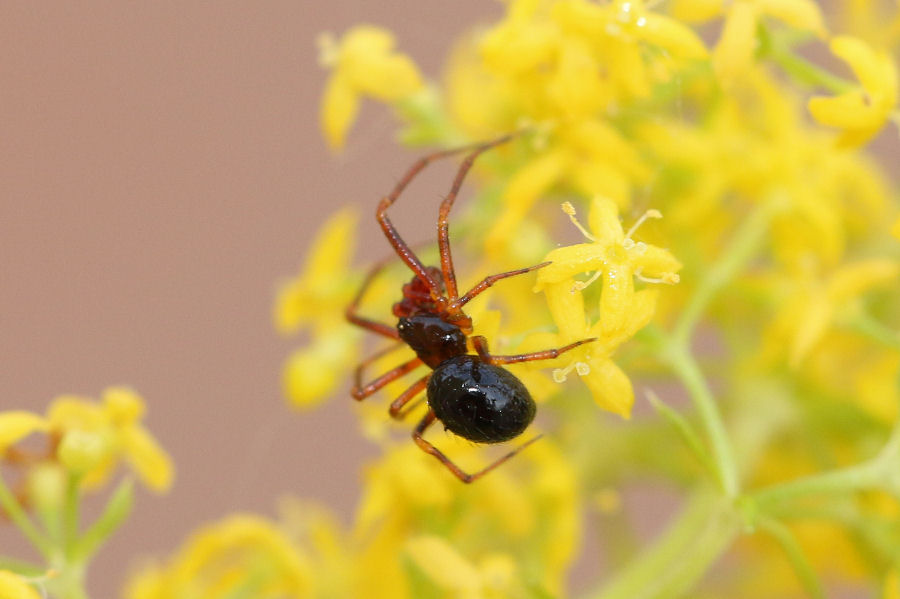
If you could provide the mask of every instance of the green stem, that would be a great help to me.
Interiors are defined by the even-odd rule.
[[[853,318],[848,324],[852,329],[874,341],[894,350],[900,350],[900,331],[893,330],[883,324],[866,313],[862,313]]]
[[[45,568],[25,561],[11,558],[0,557],[0,570],[7,570],[26,577],[36,577],[44,574]]]
[[[715,294],[735,277],[758,251],[762,245],[768,231],[769,224],[774,214],[780,210],[783,203],[780,196],[776,196],[754,209],[735,232],[731,242],[717,262],[713,264],[699,283],[687,305],[682,312],[672,333],[673,341],[688,348],[692,334]]]
[[[79,536],[80,486],[80,476],[70,473],[67,478],[63,520],[64,520],[63,530],[64,548],[67,557],[71,555]]]
[[[815,599],[824,599],[825,595],[817,574],[806,558],[799,544],[790,529],[778,521],[771,519],[760,519],[759,524],[760,528],[766,532],[776,540],[785,552],[807,594]]]
[[[52,544],[31,520],[8,487],[0,475],[0,505],[12,521],[22,532],[32,544],[36,548],[40,551],[45,558],[49,558],[52,551]]]
[[[729,437],[715,400],[693,356],[686,349],[680,351],[672,349],[668,353],[667,359],[676,376],[680,379],[686,388],[703,424],[711,444],[717,475],[723,491],[728,498],[735,498],[739,492],[738,469]]]
[[[690,590],[708,569],[731,544],[739,531],[739,520],[730,505],[708,494],[702,494],[690,500],[688,505],[664,534],[646,551],[634,561],[606,587],[588,595],[588,599],[658,599],[681,596]]]
[[[856,87],[853,83],[841,77],[836,76],[829,71],[811,62],[795,53],[791,44],[784,41],[773,35],[763,28],[761,32],[762,49],[760,53],[763,58],[769,58],[796,81],[812,87],[820,87],[828,90],[836,94],[842,94]]]
[[[771,512],[781,504],[793,499],[814,495],[827,495],[844,494],[856,491],[875,489],[887,490],[900,498],[900,422],[898,422],[890,438],[880,453],[871,460],[858,465],[821,474],[806,477],[784,483],[756,492],[751,496],[761,510],[767,510]]]
[[[728,283],[742,270],[763,244],[772,217],[781,205],[780,196],[774,195],[770,200],[759,206],[747,217],[735,233],[732,241],[720,258],[707,272],[705,277],[701,280],[675,326],[668,342],[664,343],[662,355],[688,390],[711,444],[716,468],[723,490],[728,497],[735,498],[739,492],[738,470],[732,447],[721,415],[716,402],[691,352],[691,338],[696,327],[716,293]]]

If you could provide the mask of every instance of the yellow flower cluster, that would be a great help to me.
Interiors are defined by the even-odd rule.
[[[49,442],[48,454],[36,457],[53,461],[78,478],[84,488],[97,488],[106,483],[120,462],[126,462],[147,486],[157,492],[166,492],[172,484],[174,471],[171,459],[141,423],[145,408],[143,399],[132,390],[124,387],[112,387],[104,390],[100,403],[84,397],[65,395],[54,399],[44,416],[24,411],[0,412],[0,454],[9,453],[15,444],[34,433],[45,433]],[[28,455],[15,452],[11,457],[18,457],[17,461],[29,461]]]
[[[557,597],[564,589],[566,568],[579,544],[579,523],[575,508],[575,483],[573,471],[556,449],[548,443],[528,453],[515,469],[526,474],[522,478],[502,469],[476,486],[462,490],[434,460],[422,461],[420,452],[412,446],[392,451],[367,471],[367,486],[352,531],[344,531],[329,510],[296,500],[284,500],[279,523],[251,515],[235,515],[197,531],[165,565],[148,566],[130,581],[125,596],[129,599],[216,599],[236,596],[294,598],[366,597],[373,599],[419,599],[425,597],[464,597],[468,599],[525,599],[537,591]],[[520,564],[533,564],[526,571]]]

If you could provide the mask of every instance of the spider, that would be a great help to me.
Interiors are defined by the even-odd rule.
[[[512,134],[489,142],[442,151],[423,157],[413,164],[388,195],[381,200],[376,211],[376,219],[397,256],[413,271],[414,277],[402,287],[402,298],[393,305],[393,314],[399,319],[396,326],[364,318],[357,311],[367,288],[384,265],[377,265],[370,271],[345,313],[349,322],[410,347],[417,356],[363,385],[364,369],[394,346],[363,361],[356,370],[352,396],[357,400],[364,400],[389,383],[424,365],[433,370],[414,383],[390,404],[389,414],[400,420],[420,402],[403,409],[425,389],[428,411],[412,432],[413,440],[422,450],[436,458],[462,482],[471,483],[508,460],[541,437],[535,437],[479,471],[471,474],[465,472],[422,436],[436,420],[454,434],[477,443],[501,443],[519,436],[533,420],[537,408],[524,383],[500,365],[555,358],[564,352],[596,339],[586,339],[558,348],[517,355],[491,355],[484,336],[472,336],[472,321],[462,309],[467,303],[500,280],[534,271],[551,263],[546,262],[529,267],[488,276],[465,293],[459,294],[449,245],[448,216],[466,175],[480,154],[511,139]],[[460,166],[448,194],[441,202],[437,226],[440,267],[425,266],[398,233],[386,213],[416,175],[433,161],[465,152],[470,152]],[[474,356],[467,351],[467,340],[475,351]]]

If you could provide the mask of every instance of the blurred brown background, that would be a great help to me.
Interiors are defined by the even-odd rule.
[[[276,280],[296,271],[311,235],[336,206],[351,202],[364,209],[363,230],[379,254],[388,252],[369,215],[376,201],[415,156],[394,146],[392,119],[385,109],[368,105],[342,156],[330,155],[318,131],[318,101],[325,77],[316,60],[315,35],[324,30],[339,32],[360,21],[387,26],[431,78],[439,75],[441,59],[462,27],[501,14],[502,4],[482,1],[302,2],[93,1],[76,4],[8,1],[0,6],[0,409],[42,410],[56,394],[71,392],[97,397],[107,385],[127,383],[149,401],[148,427],[173,455],[179,472],[175,488],[166,498],[142,492],[132,518],[103,551],[90,576],[93,597],[116,597],[129,566],[140,555],[168,553],[195,526],[239,509],[271,513],[277,495],[291,493],[326,501],[349,518],[358,494],[358,466],[373,450],[357,435],[347,397],[306,415],[287,410],[280,391],[280,365],[297,342],[280,339],[271,326],[270,311]],[[431,235],[437,199],[450,171],[438,172],[419,186],[421,203],[409,202],[399,226],[425,225],[423,238]],[[0,551],[12,553],[22,546],[9,526],[0,525]]]

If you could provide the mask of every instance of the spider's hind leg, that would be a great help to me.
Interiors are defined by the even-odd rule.
[[[424,431],[437,420],[433,410],[429,410],[414,430],[412,436],[416,444],[424,451],[437,459],[461,481],[468,484],[478,479],[507,461],[536,441],[540,439],[542,435],[533,438],[479,471],[471,474],[465,472],[432,444],[423,438]]]

